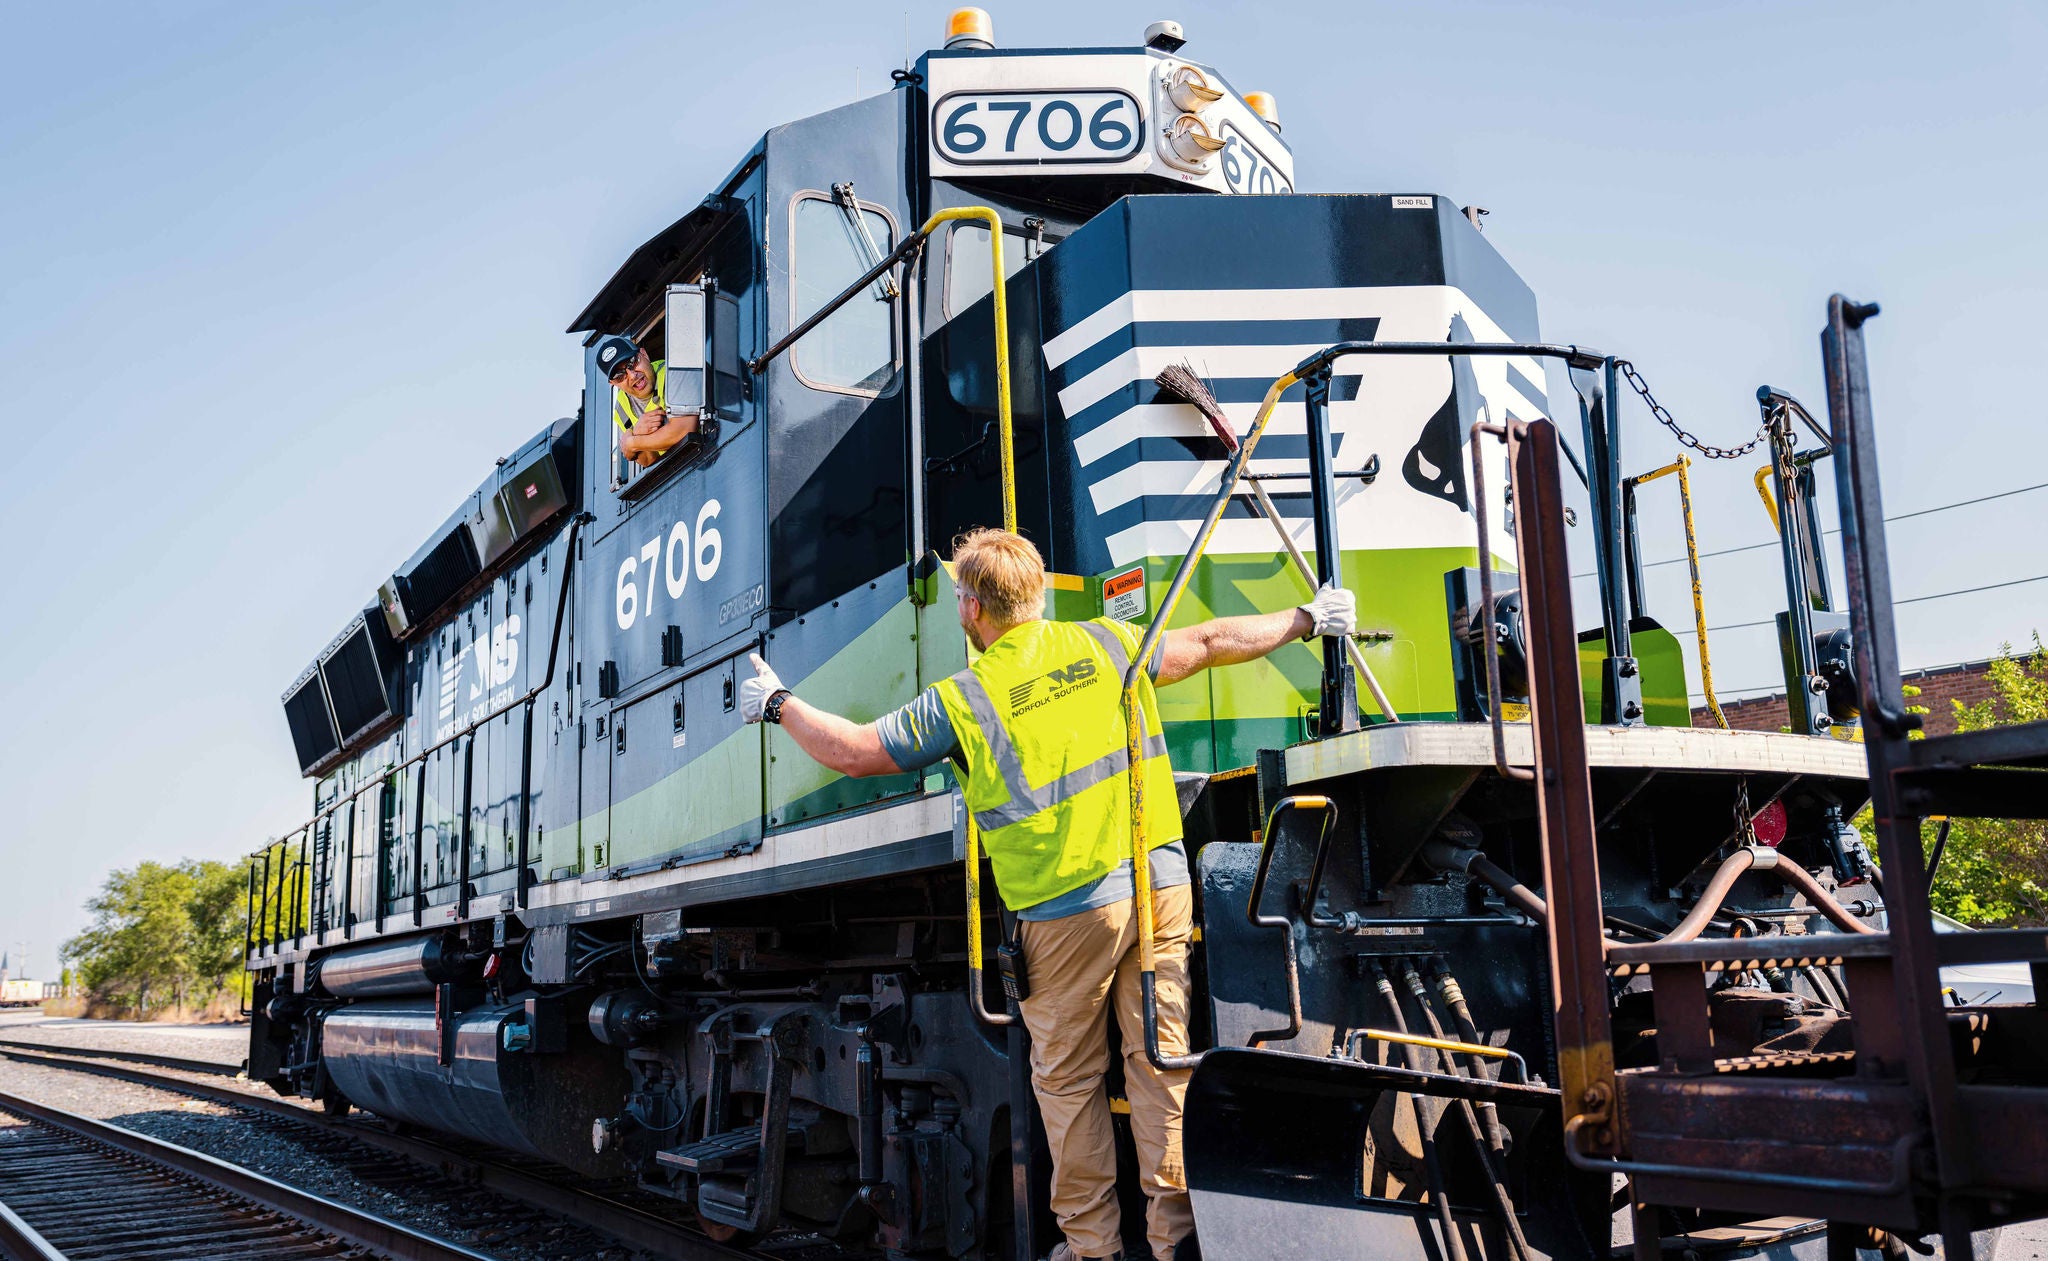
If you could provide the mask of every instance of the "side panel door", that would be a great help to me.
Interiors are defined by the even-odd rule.
[[[761,732],[738,722],[737,705],[728,703],[747,652],[757,645],[767,611],[766,444],[752,389],[743,385],[740,364],[759,350],[762,325],[756,255],[758,198],[742,198],[744,209],[711,247],[698,291],[672,285],[660,329],[690,330],[683,343],[666,345],[672,395],[678,393],[679,365],[697,363],[708,369],[710,410],[693,445],[663,458],[683,460],[676,468],[647,470],[661,480],[603,492],[579,587],[592,601],[582,612],[584,678],[580,692],[589,744],[585,751],[585,793],[605,792],[604,838],[588,835],[593,818],[586,815],[583,873],[633,871],[752,850],[760,841],[764,782]],[[676,701],[683,705],[683,726],[677,728]]]

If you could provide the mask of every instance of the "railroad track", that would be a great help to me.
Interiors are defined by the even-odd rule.
[[[239,1076],[243,1070],[241,1065],[231,1066],[219,1062],[147,1053],[71,1046],[15,1039],[0,1039],[0,1050],[14,1049],[92,1059],[103,1059],[147,1064],[187,1072],[230,1077]]]
[[[24,1261],[142,1258],[152,1261],[307,1258],[374,1255],[400,1261],[490,1261],[487,1256],[389,1220],[280,1183],[248,1169],[119,1127],[0,1091],[0,1111],[22,1119],[24,1125],[0,1131],[0,1250]]]
[[[20,1062],[106,1077],[215,1102],[252,1114],[249,1120],[305,1147],[375,1185],[461,1197],[486,1193],[513,1204],[495,1214],[499,1220],[535,1210],[623,1245],[681,1261],[811,1261],[855,1256],[830,1246],[775,1246],[750,1250],[719,1244],[658,1211],[626,1201],[630,1191],[578,1185],[573,1176],[537,1161],[528,1166],[480,1156],[444,1142],[390,1130],[366,1118],[336,1118],[278,1097],[257,1094],[223,1083],[176,1076],[131,1062],[154,1064],[165,1058],[104,1051],[98,1059],[70,1059],[73,1049],[38,1044],[0,1043],[0,1056]],[[439,1184],[422,1184],[419,1171],[423,1166]]]

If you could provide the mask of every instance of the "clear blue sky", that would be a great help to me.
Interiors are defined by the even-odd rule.
[[[282,689],[498,455],[576,405],[578,349],[560,330],[630,249],[695,203],[765,128],[881,89],[905,54],[906,8],[889,4],[705,5],[365,4],[335,5],[8,6],[0,15],[0,530],[9,554],[0,636],[0,946],[27,939],[43,975],[106,869],[148,857],[234,856],[309,813],[277,699]],[[1889,506],[1901,512],[2048,479],[2048,442],[2028,369],[2048,287],[2047,10],[2034,4],[1524,4],[1462,2],[1126,6],[1048,0],[992,10],[1005,45],[1134,43],[1148,20],[1170,14],[1237,86],[1277,92],[1303,191],[1430,191],[1490,207],[1489,235],[1538,292],[1547,334],[1632,355],[1679,418],[1713,441],[1750,433],[1759,381],[1821,401],[1816,334],[1831,290],[1885,303],[1870,340]],[[2047,573],[2042,492],[1901,524],[1894,534],[1897,588],[1909,595]],[[1909,665],[1982,657],[2048,623],[2048,583],[1910,606],[1899,622]],[[1700,469],[1702,547],[1712,550],[1768,537],[1744,464]],[[1780,605],[1774,552],[1707,561],[1712,622],[1763,619]],[[1714,641],[1723,686],[1775,682],[1770,632],[1751,628]],[[1652,611],[1685,624],[1683,566],[1654,570]],[[1651,558],[1678,554],[1675,507],[1653,502],[1644,533]],[[1629,465],[1646,468],[1674,450],[1636,410]],[[907,7],[911,47],[936,43],[948,5]],[[601,161],[627,133],[640,138],[629,161]]]

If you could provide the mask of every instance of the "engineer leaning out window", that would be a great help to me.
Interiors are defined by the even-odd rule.
[[[620,427],[619,450],[641,468],[649,466],[683,443],[697,430],[698,418],[688,413],[671,417],[666,410],[665,393],[667,370],[666,361],[654,361],[628,337],[612,336],[599,343],[596,362],[614,388],[614,421]]]

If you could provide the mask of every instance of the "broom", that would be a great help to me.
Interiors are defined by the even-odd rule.
[[[1185,403],[1194,407],[1229,452],[1235,453],[1240,445],[1237,435],[1213,392],[1188,363],[1169,365],[1154,378],[1164,400]],[[1261,482],[1254,480],[1250,483],[1254,501],[1264,516],[1273,524],[1298,573],[1308,585],[1312,597],[1318,586],[1315,573],[1285,527],[1280,515]],[[1400,719],[1363,656],[1359,647],[1349,636],[1342,641],[1352,666],[1366,685],[1376,705],[1390,723],[1398,723]]]

